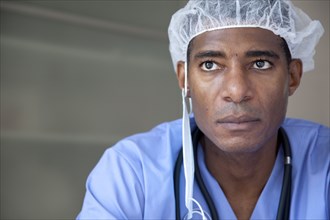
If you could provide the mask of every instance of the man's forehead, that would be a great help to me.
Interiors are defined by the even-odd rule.
[[[283,41],[280,37],[276,35],[271,31],[265,29],[252,27],[243,27],[239,28],[229,28],[217,30],[209,31],[203,33],[199,35],[192,39],[189,45],[190,52],[194,52],[202,50],[208,50],[218,48],[222,48],[224,49],[228,47],[234,50],[233,46],[238,49],[246,48],[253,49],[261,49],[276,48],[280,49]]]

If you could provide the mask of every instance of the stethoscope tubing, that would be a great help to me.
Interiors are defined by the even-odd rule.
[[[284,171],[282,187],[278,209],[276,220],[285,220],[289,219],[290,212],[291,196],[291,183],[292,167],[291,160],[292,156],[290,143],[287,135],[284,129],[281,126],[279,129],[279,135],[278,137],[282,144],[284,151]],[[194,155],[194,159],[197,166],[195,164],[195,177],[196,181],[205,200],[209,208],[210,214],[212,220],[217,220],[219,219],[217,210],[211,197],[205,185],[200,172],[197,160],[197,148],[199,140],[203,134],[197,127],[193,132],[192,137],[193,141]],[[180,178],[181,170],[183,159],[183,153],[182,148],[177,158],[174,169],[174,188],[175,200],[176,218],[177,220],[181,219],[180,200]]]
[[[281,193],[279,206],[276,220],[289,219],[290,210],[291,202],[291,186],[292,166],[291,161],[292,155],[290,143],[287,135],[284,129],[281,127],[279,130],[280,137],[283,145],[285,161],[284,164],[284,173],[282,187],[282,191]]]
[[[199,129],[195,129],[193,137],[194,149],[194,160],[197,165],[196,167],[195,165],[195,177],[198,185],[200,189],[209,208],[211,219],[217,220],[219,219],[218,216],[217,210],[211,197],[205,185],[200,172],[197,159],[197,146],[198,142],[203,134]],[[195,146],[196,144],[196,148]]]

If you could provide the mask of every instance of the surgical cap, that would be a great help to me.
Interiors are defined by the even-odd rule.
[[[169,48],[175,70],[178,61],[186,61],[188,44],[193,38],[205,32],[210,31],[228,28],[247,27],[256,27],[269,30],[285,39],[288,45],[292,58],[298,58],[302,60],[304,73],[314,69],[314,62],[313,57],[315,53],[315,47],[324,31],[323,27],[319,21],[312,21],[303,11],[296,7],[288,0],[190,0],[186,6],[175,13],[172,17],[168,31],[170,44]]]

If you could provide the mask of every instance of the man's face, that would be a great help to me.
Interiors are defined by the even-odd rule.
[[[288,96],[292,94],[299,85],[301,73],[301,64],[300,60],[294,60],[289,65],[284,52],[282,39],[270,31],[258,28],[234,28],[207,32],[200,35],[193,39],[188,66],[188,85],[189,91],[188,95],[192,98],[193,110],[198,126],[210,141],[223,151],[230,152],[252,152],[267,144],[277,136],[277,131],[285,116],[287,107]],[[178,75],[180,83],[180,73]]]

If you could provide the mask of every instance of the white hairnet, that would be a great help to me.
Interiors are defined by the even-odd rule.
[[[293,58],[298,58],[302,60],[304,72],[314,69],[314,62],[313,57],[315,53],[315,47],[324,31],[323,27],[319,21],[312,21],[303,11],[296,7],[288,0],[190,0],[186,6],[175,13],[172,17],[168,30],[170,45],[170,52],[175,70],[178,61],[186,61],[186,56],[188,44],[194,37],[203,33],[209,31],[227,28],[242,27],[257,27],[269,30],[285,39],[287,43]]]

